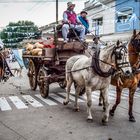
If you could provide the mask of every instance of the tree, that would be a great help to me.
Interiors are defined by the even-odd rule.
[[[1,33],[1,39],[3,40],[5,47],[15,48],[18,47],[19,43],[24,39],[38,39],[41,35],[41,33],[36,25],[31,21],[17,21],[19,22],[14,23],[16,22],[10,22],[6,27]]]

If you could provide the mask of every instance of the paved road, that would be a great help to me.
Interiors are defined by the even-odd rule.
[[[86,106],[85,97],[80,97],[79,101],[80,107],[80,112],[74,112],[73,108],[74,102],[74,90],[71,91],[71,95],[70,97],[71,101],[69,105],[65,106],[62,104],[65,97],[65,90],[59,88],[57,83],[51,85],[49,98],[45,99],[42,98],[39,93],[39,90],[33,91],[30,90],[28,82],[28,78],[26,75],[26,71],[24,71],[22,77],[15,76],[5,83],[0,83],[0,105],[1,109],[0,114],[0,140],[57,140],[55,139],[62,140],[108,140],[110,137],[114,140],[139,140],[140,136],[139,131],[140,133],[140,93],[139,88],[135,95],[134,112],[137,122],[135,123],[130,123],[128,120],[128,90],[123,90],[122,101],[118,108],[116,112],[115,117],[110,117],[109,121],[108,126],[102,126],[101,122],[102,112],[102,107],[99,107],[98,104],[99,92],[94,92],[92,97],[93,101],[92,113],[93,115],[93,123],[88,123],[86,120],[87,115],[86,110]],[[109,97],[110,103],[111,101],[111,107],[115,100],[115,92],[114,87],[110,86]]]

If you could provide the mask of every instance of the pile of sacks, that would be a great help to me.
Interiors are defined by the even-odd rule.
[[[31,43],[27,43],[23,46],[25,49],[25,50],[24,54],[27,55],[41,56],[42,54],[43,47],[44,48],[54,48],[55,46],[54,44],[53,46],[53,41],[55,40],[51,39],[49,40],[44,40],[41,42]]]
[[[34,55],[41,56],[42,54],[42,50],[44,47],[44,45],[39,43],[40,42],[38,42],[34,44],[28,43],[24,46],[25,50],[24,54],[29,55]]]

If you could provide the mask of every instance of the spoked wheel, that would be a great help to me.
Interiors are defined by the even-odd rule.
[[[37,80],[38,78],[38,83],[40,91],[40,93],[43,98],[47,98],[49,94],[49,79],[46,77],[48,76],[47,72],[44,68],[40,68],[39,73],[38,71],[38,76]]]
[[[66,81],[65,80],[60,82],[59,81],[59,85],[63,90],[66,86]]]
[[[37,86],[37,73],[34,62],[32,61],[34,60],[30,60],[29,63],[29,67],[28,74],[30,86],[32,90],[36,90]]]

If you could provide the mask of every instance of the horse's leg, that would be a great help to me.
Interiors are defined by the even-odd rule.
[[[0,83],[2,79],[2,68],[0,66]]]
[[[80,86],[77,85],[75,91],[75,105],[74,105],[76,113],[77,112],[79,112],[78,100],[79,94],[81,89]]]
[[[103,104],[105,109],[104,112],[102,120],[102,123],[105,124],[108,122],[109,114],[109,107],[108,94],[108,88],[104,88],[106,89],[102,90]]]
[[[97,105],[102,106],[102,93],[100,91],[99,100],[99,104]]]
[[[116,96],[116,102],[115,103],[110,111],[110,115],[113,116],[114,116],[115,111],[117,107],[121,100],[121,98],[122,88],[119,88],[117,85],[116,90],[117,94],[116,92],[117,96],[116,94],[117,98]]]
[[[133,122],[137,122],[136,121],[133,115],[133,111],[131,110],[133,110],[133,106],[134,94],[136,90],[136,88],[134,89],[129,89],[129,113],[128,111],[129,117],[129,121]]]
[[[71,86],[73,82],[72,78],[69,74],[69,77],[66,79],[68,79],[66,83],[67,84],[66,89],[66,93],[67,91],[65,102],[64,100],[63,104],[66,105],[69,103],[69,96],[71,88]]]
[[[88,115],[87,119],[88,121],[92,121],[93,120],[91,112],[92,101],[92,97],[91,96],[92,92],[90,87],[86,87],[87,103],[87,109]]]

